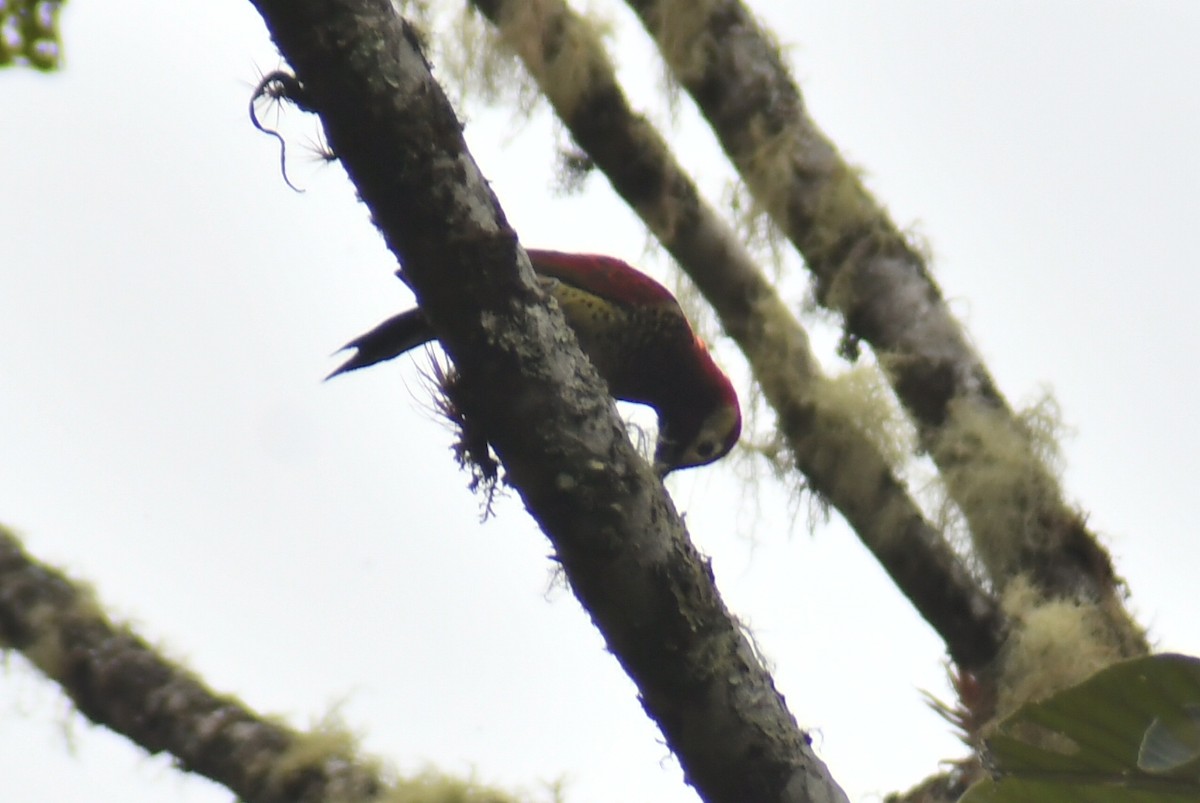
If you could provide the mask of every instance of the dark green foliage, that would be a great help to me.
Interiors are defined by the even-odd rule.
[[[1001,723],[997,733],[986,740],[993,778],[973,787],[962,800],[966,803],[1185,803],[1200,800],[1200,658],[1163,653],[1119,663],[1043,701],[1027,704]]]
[[[59,26],[59,13],[65,0],[0,0],[0,66],[21,65],[44,71],[52,71],[60,67],[62,50]]]

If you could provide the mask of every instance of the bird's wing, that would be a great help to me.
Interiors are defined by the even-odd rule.
[[[672,293],[658,282],[619,259],[601,255],[579,254],[533,249],[526,249],[536,274],[553,278],[615,304],[625,306],[679,308]]]

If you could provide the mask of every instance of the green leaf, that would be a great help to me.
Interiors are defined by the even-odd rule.
[[[29,66],[42,71],[51,71],[60,67],[62,50],[58,16],[64,0],[0,0],[0,66],[19,65]]]
[[[1195,803],[1200,799],[1200,659],[1175,653],[1133,659],[1111,666],[1079,684],[1038,702],[1024,705],[999,725],[996,734],[987,741],[987,762],[993,777],[973,786],[962,798],[962,803]]]

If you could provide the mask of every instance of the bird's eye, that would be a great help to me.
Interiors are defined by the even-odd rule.
[[[716,444],[711,441],[703,441],[696,446],[695,451],[698,457],[705,458],[712,456],[716,449]]]

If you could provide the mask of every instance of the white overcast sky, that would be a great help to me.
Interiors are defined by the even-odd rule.
[[[370,750],[408,772],[427,763],[527,791],[563,777],[572,803],[695,800],[616,663],[569,592],[549,588],[548,543],[512,497],[485,524],[449,454],[450,435],[428,410],[413,359],[324,385],[333,348],[410,302],[391,273],[395,267],[338,166],[315,166],[294,146],[291,174],[308,192],[297,196],[280,181],[276,144],[250,128],[244,111],[255,75],[280,63],[250,3],[74,0],[63,13],[67,63],[61,75],[0,72],[0,244],[0,521],[21,531],[32,553],[90,581],[112,610],[219,688],[303,727],[336,705]],[[928,239],[938,279],[1010,399],[1019,404],[1052,386],[1071,428],[1064,484],[1111,546],[1133,592],[1131,604],[1161,648],[1200,653],[1195,589],[1196,380],[1200,158],[1200,3],[1056,2],[756,3],[784,44],[814,115],[898,220]],[[808,534],[784,491],[766,481],[752,500],[728,467],[681,473],[669,486],[731,607],[753,630],[791,709],[855,801],[909,786],[961,751],[918,692],[945,692],[939,643],[838,519]],[[226,801],[229,792],[178,772],[74,716],[60,694],[17,659],[0,672],[0,769],[6,801]],[[644,231],[598,176],[570,199],[553,191],[554,126],[543,109],[528,125],[476,106],[465,109],[468,142],[525,244],[617,254],[665,276],[664,260],[644,255]],[[655,56],[633,18],[618,2],[614,7],[622,72],[642,108],[660,109]],[[670,138],[714,199],[729,173],[686,100]],[[294,109],[284,112],[295,145],[317,124]],[[735,373],[742,368],[728,341],[718,351]]]

